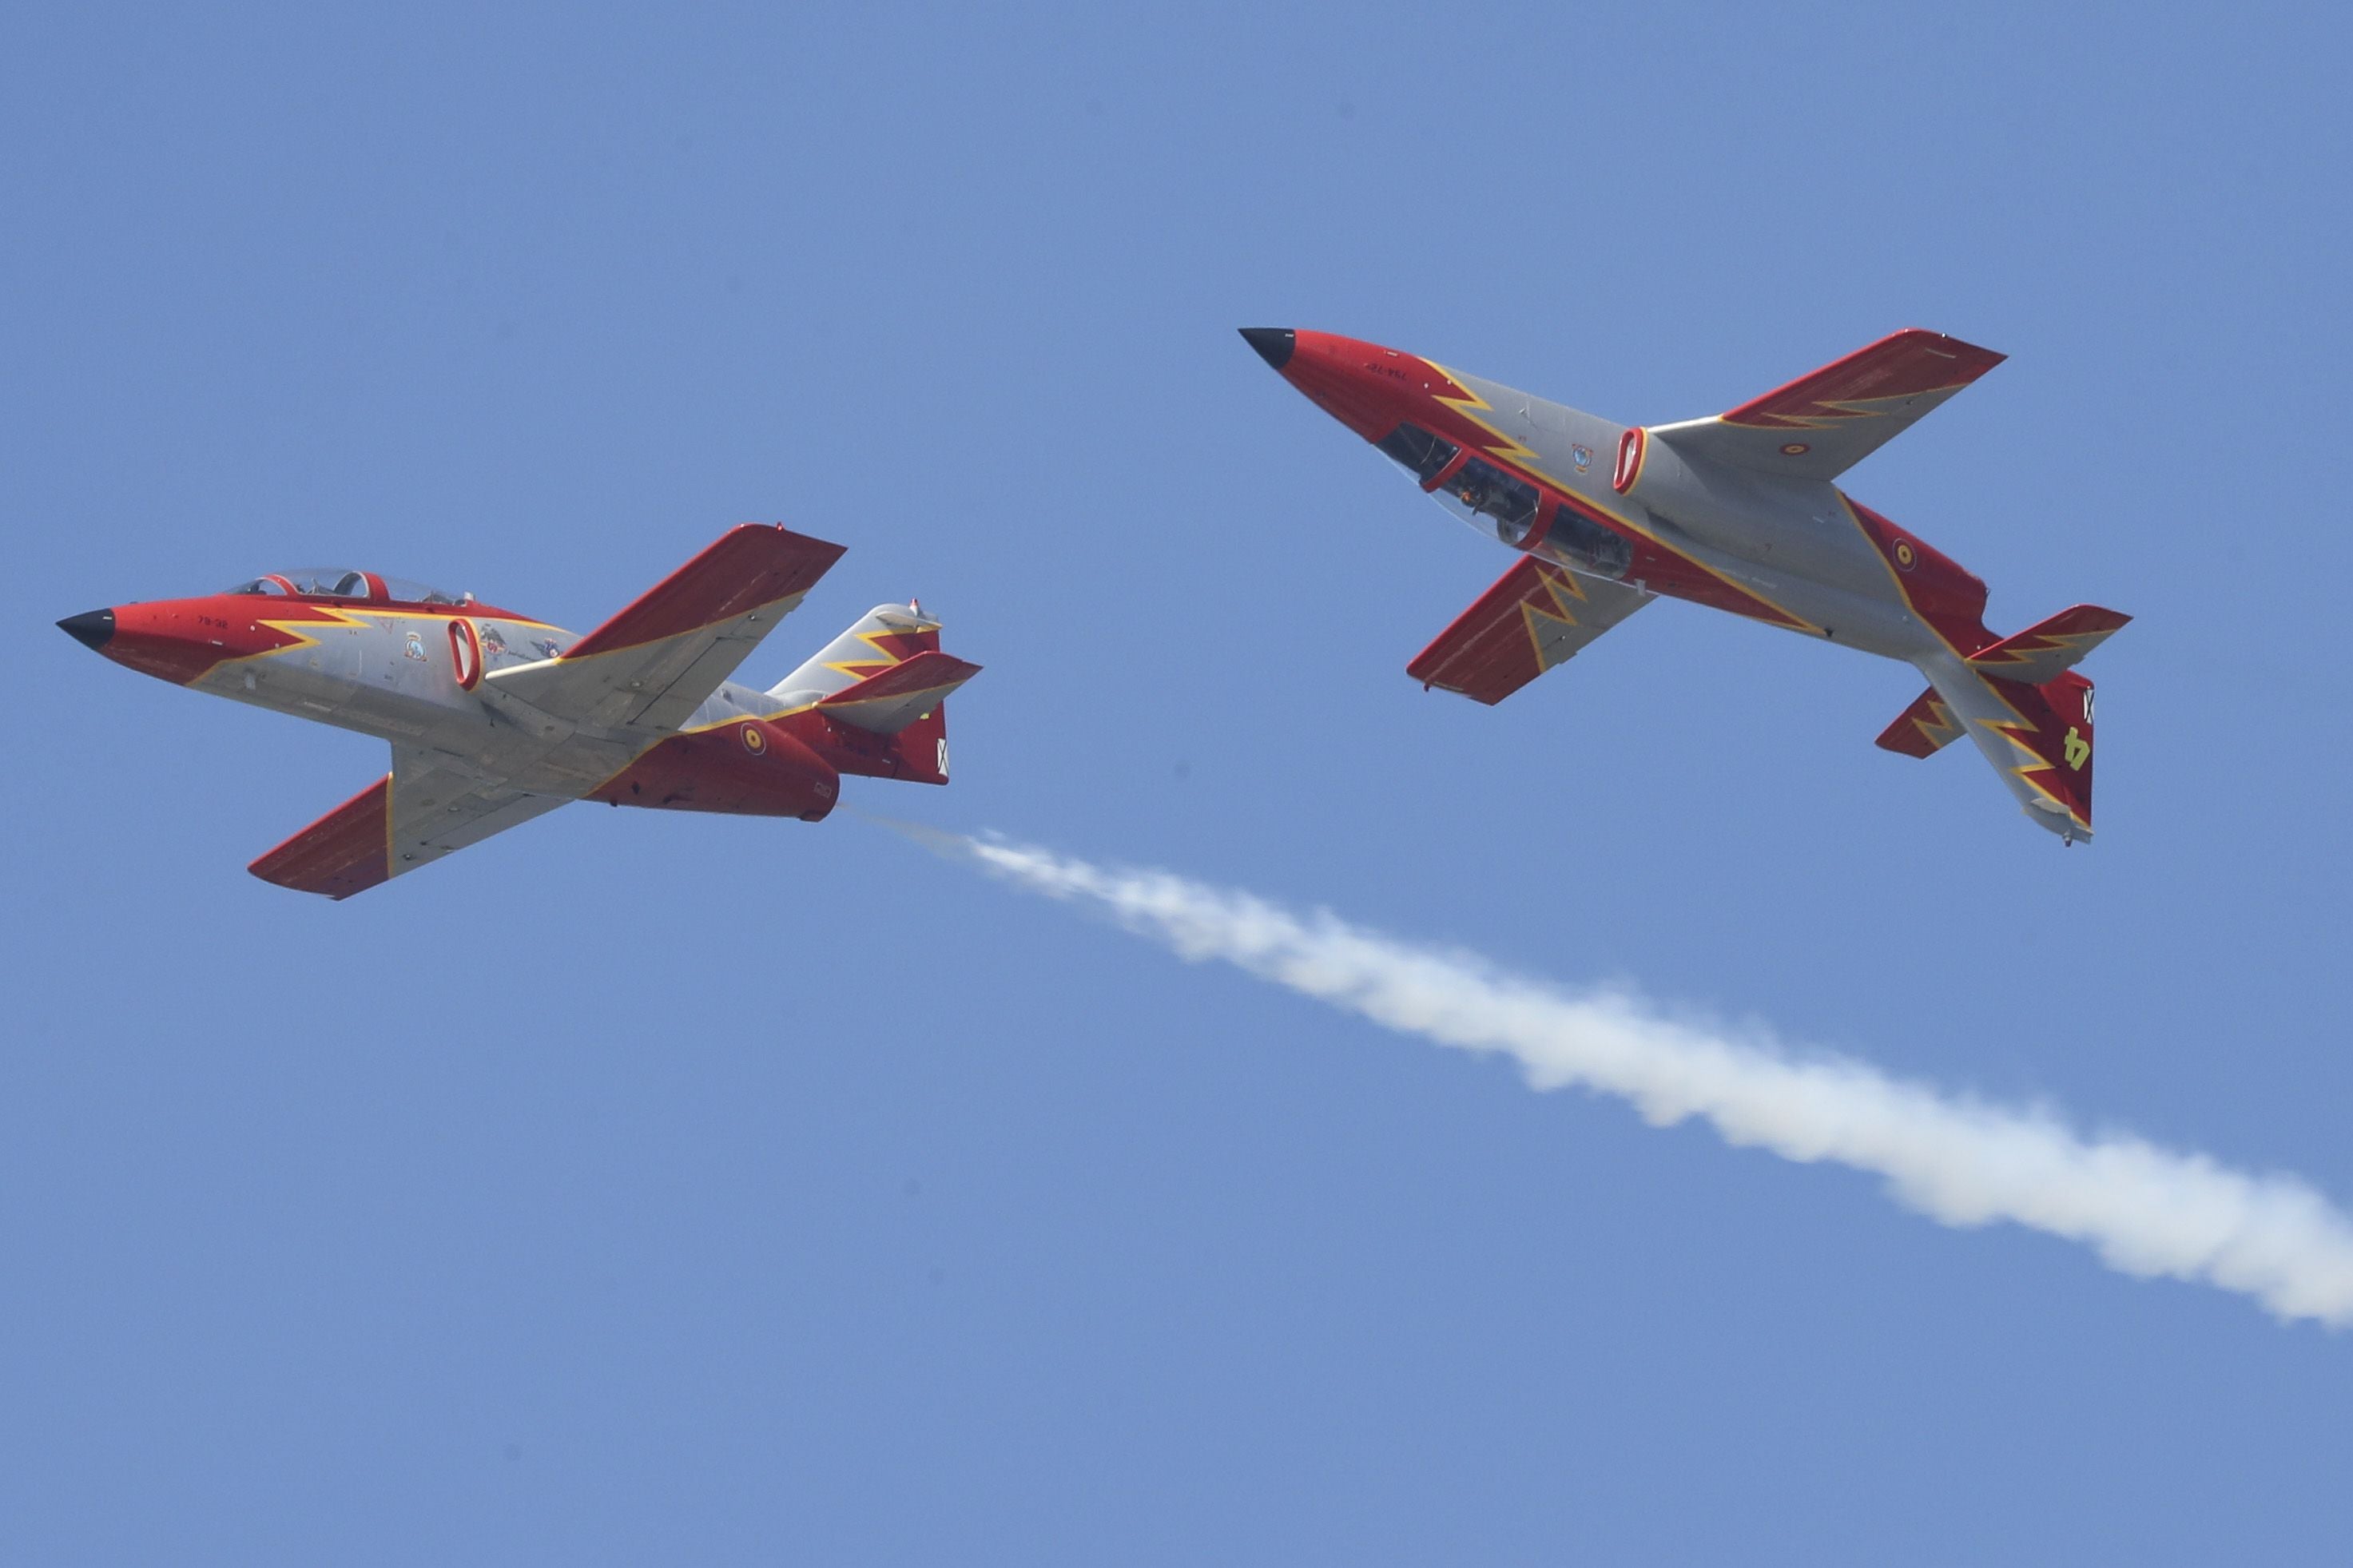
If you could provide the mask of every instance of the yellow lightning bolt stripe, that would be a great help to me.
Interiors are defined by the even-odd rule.
[[[1493,405],[1472,390],[1461,375],[1434,361],[1423,362],[1468,395],[1460,399],[1431,395],[1438,401],[1494,437],[1497,444],[1483,450],[1510,461],[1563,494],[1574,494],[1578,500],[1669,555],[1705,574],[1743,596],[1767,606],[1798,629],[1820,636],[1822,628],[1728,574],[1664,542],[1657,534],[1628,516],[1577,490],[1570,481],[1544,467],[1539,455],[1474,413],[1473,409],[1495,412]]]
[[[292,644],[220,662],[227,664],[274,657],[321,646],[321,639],[304,628],[330,626],[356,626],[362,624],[352,615],[340,609],[322,605],[312,607],[326,617],[323,622],[315,616],[305,620],[292,621],[264,616],[253,616],[253,624],[267,627],[297,639]]]
[[[1932,694],[1926,699],[1926,716],[1915,718],[1913,721],[1924,739],[1935,749],[1941,749],[1962,733],[1962,728],[1954,722],[1950,709],[1937,697]]]
[[[2020,732],[2031,734],[2034,727],[2021,719],[2016,721],[1984,719],[1976,721],[1979,726],[2000,735],[2021,754],[2030,761],[2005,770],[2061,808],[2072,819],[2089,832],[2090,824],[2069,801],[2044,784],[2033,775],[2038,772],[2055,775],[2060,772],[2059,765],[2045,758],[2020,738]]]
[[[894,667],[904,660],[884,648],[879,639],[888,637],[901,637],[941,630],[939,623],[921,622],[910,627],[902,628],[887,627],[870,632],[858,632],[854,634],[879,657],[879,661],[850,660],[828,662],[824,668],[859,679]]]
[[[1860,418],[1881,417],[1906,413],[1920,398],[1946,398],[1970,385],[1966,381],[1917,393],[1898,394],[1878,398],[1828,399],[1820,398],[1809,400],[1816,414],[1773,412],[1760,414],[1751,420],[1724,419],[1720,422],[1750,428],[1832,428]],[[1922,416],[1930,409],[1920,409]]]
[[[1548,661],[1539,618],[1573,629],[1580,625],[1562,594],[1564,585],[1578,601],[1587,597],[1571,574],[1562,570],[1558,575],[1569,579],[1566,584],[1556,581],[1553,573],[1539,566],[1539,578],[1555,607],[1549,612],[1524,596],[1517,604],[1539,672],[1547,670],[1577,652]]]
[[[2034,633],[2013,641],[2010,646],[1996,648],[1969,660],[1978,669],[2039,665],[2045,661],[2042,656],[2074,651],[2074,657],[2062,661],[2059,669],[2071,668],[2113,633],[2108,628],[2079,633]]]
[[[444,624],[461,618],[494,626],[506,625],[562,633],[563,628],[519,616],[462,616],[375,608],[353,609],[322,605],[306,606],[314,614],[301,620],[255,615],[250,621],[297,639],[291,644],[218,661],[223,665],[272,658],[322,646],[311,628],[323,629],[335,626],[362,627],[370,620],[419,620]]]

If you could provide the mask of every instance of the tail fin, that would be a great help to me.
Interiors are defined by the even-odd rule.
[[[920,654],[938,651],[940,624],[923,616],[918,605],[881,605],[771,689],[769,695],[792,701],[818,702]]]
[[[944,699],[980,671],[979,667],[944,653],[938,648],[940,626],[913,605],[880,606],[772,689],[771,695],[799,708],[778,721],[841,773],[941,784],[949,782]]]
[[[1965,733],[1974,741],[2033,820],[2070,842],[2091,837],[2094,684],[2071,668],[2132,617],[2096,606],[2076,605],[1964,658],[1944,654],[1920,663],[1931,684],[1876,740],[1879,747],[1924,759]]]
[[[1923,666],[1932,683],[1933,700],[1946,710],[1945,729],[1969,735],[2034,822],[2071,842],[2091,838],[2094,750],[2093,682],[2071,669],[2038,684],[1988,677],[1974,663],[1948,658]],[[1889,733],[1906,729],[1911,709]]]

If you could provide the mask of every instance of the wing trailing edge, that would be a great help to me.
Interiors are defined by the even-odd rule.
[[[259,879],[294,890],[320,894],[339,900],[387,881],[390,876],[390,804],[392,779],[388,774],[250,863],[248,870]]]
[[[254,876],[276,885],[341,900],[558,807],[565,799],[522,792],[433,752],[396,745],[391,773],[254,861],[248,868]]]

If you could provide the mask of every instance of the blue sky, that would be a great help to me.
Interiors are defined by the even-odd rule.
[[[2048,1237],[1931,1226],[1851,1172],[1788,1164],[1402,1039],[976,879],[844,814],[819,826],[572,808],[342,906],[261,885],[242,865],[382,772],[377,743],[172,689],[90,657],[51,621],[296,563],[356,561],[586,628],[738,520],[783,521],[851,552],[746,672],[783,671],[871,604],[918,592],[986,674],[955,701],[954,786],[853,785],[854,805],[1232,883],[1569,983],[1608,979],[2003,1100],[2042,1100],[2349,1199],[2341,591],[2346,143],[2337,18],[2298,9],[1215,8],[616,13],[58,11],[13,18],[0,64],[4,649],[16,679],[0,1136],[0,1534],[24,1561],[1376,1562],[2312,1560],[2353,1529],[2353,1342],[2203,1288],[2128,1281]],[[1283,384],[1232,335],[1251,323],[1367,336],[1629,421],[1711,414],[1905,324],[1954,331],[2013,359],[1852,476],[1849,488],[1987,578],[1999,630],[2088,599],[2139,617],[2101,652],[2101,841],[2063,852],[1967,754],[1914,763],[1869,744],[1919,686],[1909,670],[1683,605],[1663,605],[1495,710],[1418,689],[1401,666],[1506,564]]]

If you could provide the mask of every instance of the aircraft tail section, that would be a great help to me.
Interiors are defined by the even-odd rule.
[[[2132,620],[2130,616],[2094,605],[2076,605],[1971,655],[1968,663],[1980,673],[2010,682],[2040,686],[2078,663],[2098,645]]]
[[[2071,668],[2036,685],[1987,675],[1973,663],[1948,657],[1923,665],[1932,686],[1879,742],[1889,749],[1924,757],[1963,732],[1974,742],[2032,821],[2069,841],[2091,838],[2094,752],[2093,682]],[[1900,743],[1908,730],[1925,750]]]
[[[940,651],[938,624],[913,605],[879,606],[771,690],[771,695],[802,708],[780,721],[841,773],[941,784],[947,783],[945,699],[979,672],[979,667]]]
[[[1915,700],[1874,742],[1882,749],[1923,759],[1934,754],[1960,735],[1962,727],[1933,685]]]
[[[924,652],[938,651],[940,624],[924,616],[917,604],[879,605],[769,690],[771,697],[816,703]]]

